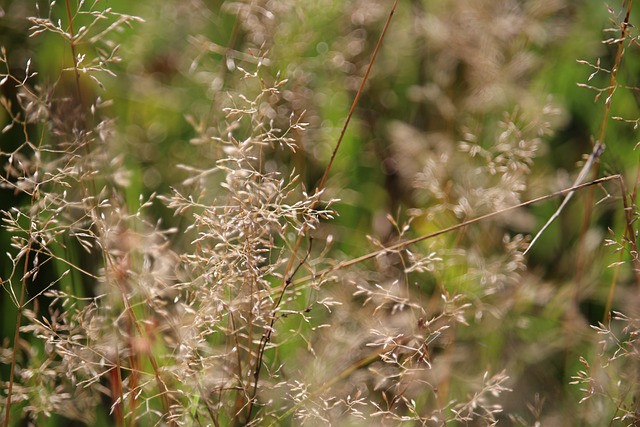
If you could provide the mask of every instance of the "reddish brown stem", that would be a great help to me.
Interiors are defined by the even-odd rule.
[[[80,83],[80,75],[78,70],[77,61],[76,49],[75,42],[75,36],[73,24],[73,18],[72,14],[69,0],[65,0],[67,16],[69,23],[69,32],[71,37],[70,40],[70,45],[72,56],[75,78],[78,95],[78,100],[81,105],[82,103],[82,99]]]
[[[287,289],[290,284],[294,274],[298,269],[293,270],[295,264],[298,259],[297,255],[307,231],[309,227],[305,224],[299,234],[292,251],[292,255],[284,271],[282,289],[273,307],[271,319],[267,328],[261,339],[258,350],[254,373],[253,385],[247,406],[247,414],[246,423],[250,422],[252,416],[253,406],[256,397],[262,362],[266,346],[270,341],[276,318],[276,313],[283,299]],[[317,197],[311,207],[311,210],[315,208],[319,201],[319,195],[325,187],[329,175],[334,161],[343,141],[345,134],[359,100],[363,92],[371,70],[397,7],[399,0],[395,0],[368,65],[359,88],[356,94],[340,134],[320,182],[317,186],[315,193]],[[304,258],[299,264],[304,263]]]
[[[621,34],[617,42],[617,49],[613,65],[611,70],[607,94],[605,100],[603,113],[597,140],[594,143],[594,145],[604,145],[606,135],[607,125],[610,118],[612,98],[617,86],[617,76],[624,54],[624,44],[628,36],[630,24],[629,23],[633,0],[628,0],[625,17],[623,21],[620,25]],[[580,241],[577,247],[576,262],[576,274],[574,280],[574,302],[578,304],[580,297],[580,289],[585,267],[589,263],[586,261],[585,246],[584,241],[591,221],[593,201],[593,189],[588,194],[587,201],[580,234]],[[640,283],[640,272],[637,271],[638,264],[638,260],[634,259],[634,276],[636,279],[636,283]],[[598,175],[599,167],[599,157],[593,166],[592,176],[593,180]],[[629,240],[633,250],[636,250],[636,242],[633,234],[629,234]],[[625,207],[626,209],[626,191],[621,195],[625,201]],[[625,210],[625,215],[630,214]]]

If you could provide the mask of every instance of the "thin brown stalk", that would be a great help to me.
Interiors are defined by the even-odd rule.
[[[65,0],[66,11],[69,24],[69,28],[70,38],[69,42],[71,51],[73,58],[73,63],[78,100],[82,106],[82,93],[80,83],[80,73],[78,68],[73,17],[69,0]],[[157,384],[160,391],[159,395],[165,413],[171,415],[171,410],[168,398],[168,389],[160,375],[158,364],[153,354],[150,351],[147,355],[149,361]],[[123,284],[116,280],[122,295],[125,308],[134,327],[138,335],[144,339],[148,339],[148,334],[141,328],[136,315],[126,293]],[[131,387],[135,388],[137,381],[137,365],[139,361],[137,355],[131,355],[130,360],[134,374],[131,379]],[[93,178],[90,182],[90,189],[84,188],[85,192],[89,192],[97,195],[96,184]],[[110,257],[103,252],[103,261],[105,265],[111,264],[113,269],[113,263]],[[132,397],[131,403],[131,410],[135,413],[135,397]],[[118,365],[118,377],[117,381],[122,381],[120,369]],[[91,211],[95,211],[97,207],[92,201]],[[122,397],[122,384],[118,384],[118,388]],[[169,425],[174,425],[173,417],[170,417]],[[87,155],[89,152],[89,147],[85,144],[85,148]],[[124,408],[124,402],[120,401],[120,405]],[[92,197],[88,200],[94,200]]]
[[[630,201],[627,201],[626,189],[624,187],[624,183],[621,183],[623,193],[622,196],[624,205],[625,225],[624,241],[630,242],[631,248],[631,254],[633,265],[633,272],[636,279],[636,284],[640,283],[639,277],[640,273],[640,260],[638,259],[636,242],[633,227],[633,215],[632,208],[636,206],[636,196],[640,179],[640,163],[638,163],[636,174],[636,180],[633,191],[629,196]],[[618,262],[616,263],[610,285],[602,321],[606,324],[609,320],[617,285],[617,281],[625,252],[620,249]]]
[[[153,354],[150,350],[147,354],[148,359],[151,366],[156,383],[160,392],[159,395],[162,406],[165,414],[169,414],[169,425],[176,425],[171,414],[171,408],[169,402],[169,391],[164,381],[161,377],[158,364]],[[124,285],[119,278],[116,278],[116,283],[121,293],[125,309],[130,321],[138,335],[145,340],[149,339],[148,334],[142,329],[129,299]],[[115,269],[114,264],[110,257],[105,254],[106,261],[110,264],[112,269]]]
[[[147,356],[152,368],[153,373],[160,392],[160,399],[164,409],[164,413],[169,414],[170,418],[169,425],[176,425],[171,414],[171,409],[168,398],[169,396],[169,392],[164,380],[160,377],[159,367],[155,358],[152,352],[148,352]],[[145,339],[149,337],[142,331],[132,307],[125,295],[124,301],[126,305],[126,309],[139,335]]]
[[[603,112],[597,139],[595,145],[601,144],[603,147],[606,136],[607,126],[610,118],[612,98],[618,84],[617,80],[617,76],[625,51],[624,45],[629,33],[629,23],[633,0],[628,0],[625,17],[620,27],[621,33],[617,43],[617,49],[613,65],[611,70],[607,93],[605,100]],[[579,297],[579,289],[585,266],[584,241],[590,223],[594,198],[592,192],[589,192],[583,220],[583,224],[580,235],[580,241],[577,248],[575,287],[574,295],[576,302]],[[596,162],[593,169],[593,177],[597,176],[599,168],[599,162]],[[638,272],[635,273],[636,283],[638,283]],[[635,239],[629,241],[635,247]]]
[[[624,42],[625,42],[629,32],[629,23],[633,0],[628,0],[626,14],[623,22],[621,25],[621,34],[617,46],[617,50],[613,66],[611,70],[610,78],[607,97],[605,100],[605,107],[601,123],[597,142],[603,143],[606,134],[607,124],[610,117],[611,103],[613,94],[617,86],[617,74],[624,55]]]
[[[355,109],[362,94],[374,62],[381,47],[386,33],[395,12],[399,0],[395,0],[380,36],[358,90],[355,96],[335,147],[333,151],[322,178],[316,189],[320,191],[324,189],[334,160],[340,147],[350,121],[355,111]]]
[[[292,255],[285,269],[283,276],[283,280],[282,289],[273,307],[273,311],[269,325],[262,337],[259,345],[254,374],[254,381],[247,408],[247,424],[251,420],[253,407],[257,391],[262,362],[266,346],[270,340],[275,322],[277,317],[276,313],[284,297],[286,291],[297,269],[293,270],[294,263],[296,262],[297,255],[307,230],[308,226],[304,223],[303,228],[299,234],[292,251]],[[363,92],[371,70],[378,53],[380,50],[385,36],[397,7],[399,0],[395,0],[392,6],[389,14],[372,55],[358,90],[356,94],[340,134],[320,182],[315,189],[318,196],[312,205],[311,209],[315,208],[319,200],[319,195],[324,189],[335,158],[340,148],[345,134],[359,100]]]
[[[495,212],[489,213],[484,215],[440,230],[389,246],[384,248],[347,261],[342,262],[314,274],[306,276],[291,282],[291,286],[298,286],[302,284],[342,269],[373,259],[383,254],[396,251],[412,245],[465,227],[512,211],[519,208],[529,206],[544,201],[561,196],[586,188],[601,184],[608,181],[617,180],[622,183],[622,175],[616,174],[574,186],[511,206]],[[280,289],[276,289],[277,292],[283,292]]]
[[[607,125],[610,118],[610,113],[613,94],[617,86],[617,74],[625,52],[624,46],[629,30],[629,21],[633,0],[627,1],[627,8],[625,17],[621,27],[621,34],[618,41],[616,54],[613,66],[611,70],[607,96],[600,126],[598,137],[596,144],[604,144],[606,133]],[[579,298],[579,290],[585,266],[584,241],[591,219],[593,200],[593,193],[589,192],[584,216],[582,229],[580,235],[580,241],[577,248],[574,299],[577,302]],[[640,283],[639,278],[639,272],[634,267],[634,275],[636,279],[636,283]],[[597,176],[599,164],[596,164],[593,172],[593,177]],[[630,234],[629,236],[631,245],[635,247],[636,243]],[[610,297],[613,298],[613,289],[610,289]],[[623,199],[627,198],[623,193]],[[638,263],[636,258],[634,264]]]
[[[78,69],[77,60],[75,41],[75,36],[73,24],[73,18],[72,14],[69,0],[65,0],[67,16],[69,22],[70,44],[71,51],[72,55],[75,78],[78,95],[78,99],[81,105],[82,103],[82,97],[80,83],[80,74]]]

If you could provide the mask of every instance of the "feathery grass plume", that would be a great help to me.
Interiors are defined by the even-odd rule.
[[[182,363],[175,370],[179,380],[203,391],[196,399],[213,400],[209,404],[217,407],[235,399],[235,406],[223,406],[227,419],[235,419],[250,399],[256,366],[261,357],[258,342],[272,322],[271,316],[304,315],[288,309],[289,300],[300,300],[299,292],[286,292],[287,305],[274,312],[275,300],[271,288],[280,282],[292,247],[302,231],[316,228],[319,220],[331,216],[330,200],[317,210],[320,194],[306,195],[292,171],[285,175],[268,163],[272,150],[295,149],[294,141],[286,134],[304,128],[304,123],[292,116],[289,129],[283,131],[273,128],[274,105],[279,101],[279,87],[285,82],[277,80],[270,84],[260,76],[261,70],[251,73],[241,69],[247,78],[257,83],[258,93],[251,99],[244,94],[230,100],[226,110],[228,122],[221,137],[211,137],[207,143],[220,147],[225,156],[218,160],[214,169],[198,172],[188,166],[191,176],[185,184],[185,191],[198,191],[198,199],[176,190],[171,197],[164,198],[177,215],[192,217],[187,232],[193,230],[196,236],[189,251],[180,256],[185,278],[175,286],[184,297],[185,315],[183,327],[176,329],[185,333],[177,338],[175,357]],[[267,390],[277,384],[278,372],[269,373],[274,377],[261,380],[260,388]]]

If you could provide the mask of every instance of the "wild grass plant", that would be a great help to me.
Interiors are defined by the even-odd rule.
[[[0,407],[4,426],[111,425],[546,425],[638,425],[638,274],[635,140],[637,40],[631,0],[606,8],[593,2],[539,1],[334,1],[142,2],[10,2],[0,10],[4,15],[0,79],[2,107],[1,294]]]

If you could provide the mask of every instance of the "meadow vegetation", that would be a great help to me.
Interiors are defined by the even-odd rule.
[[[505,0],[314,0],[168,0],[160,2],[115,0],[7,1],[0,6],[0,193],[0,334],[1,426],[367,426],[567,426],[640,426],[640,261],[637,248],[638,122],[638,35],[633,1]]]

